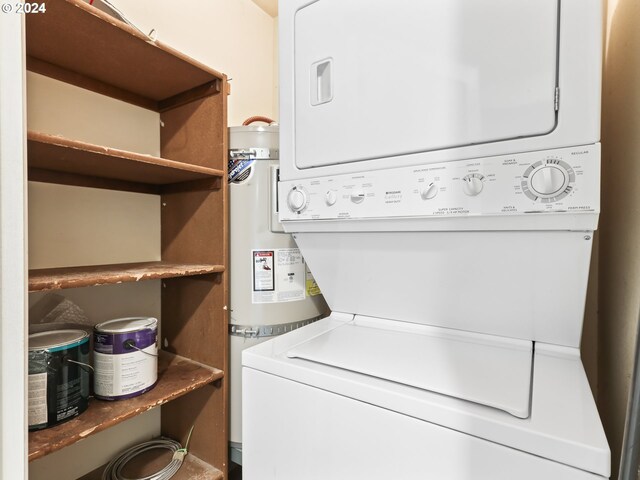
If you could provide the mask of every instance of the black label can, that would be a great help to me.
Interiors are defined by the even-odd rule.
[[[90,337],[84,330],[67,329],[42,332],[29,335],[28,366],[28,418],[29,430],[39,430],[53,426],[75,417],[87,409],[90,385],[89,363]]]

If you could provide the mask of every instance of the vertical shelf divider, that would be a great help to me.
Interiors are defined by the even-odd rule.
[[[217,190],[164,192],[161,199],[162,261],[212,261],[228,265],[228,214],[226,173],[227,169],[226,82],[225,77],[220,93],[177,106],[162,112],[161,149],[162,155],[186,163],[222,170],[225,174]],[[169,351],[227,372],[228,276],[226,272],[218,275],[204,275],[199,277],[170,279],[163,282],[162,295],[163,324],[161,341]],[[195,426],[191,440],[190,449],[196,456],[222,470],[226,478],[228,469],[227,434],[227,378],[223,379],[162,407],[162,434],[181,439],[185,439],[191,427]]]

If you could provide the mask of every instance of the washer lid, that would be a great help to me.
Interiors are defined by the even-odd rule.
[[[519,340],[445,329],[422,325],[388,321],[358,316],[352,321],[309,340],[286,352],[289,358],[299,358],[458,398],[505,411],[517,417],[528,418],[530,410],[533,347],[531,341]]]

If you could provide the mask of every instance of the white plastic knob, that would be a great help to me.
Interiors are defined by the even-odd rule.
[[[294,187],[289,193],[287,197],[287,203],[290,209],[294,212],[299,213],[304,210],[307,204],[307,197],[306,192],[302,189],[298,187]]]
[[[533,173],[531,180],[531,188],[537,193],[543,195],[552,195],[559,192],[565,185],[567,176],[563,170],[556,166],[544,166]]]
[[[358,204],[362,203],[365,199],[365,194],[363,190],[356,190],[351,193],[351,194],[350,198],[352,202]]]
[[[337,194],[335,190],[328,190],[326,193],[325,197],[325,201],[328,206],[333,206],[337,201]]]
[[[434,198],[438,193],[438,188],[437,184],[433,183],[431,183],[427,188],[423,189],[420,193],[422,199],[424,200],[428,200]]]
[[[475,196],[481,193],[483,189],[483,180],[480,178],[472,176],[468,176],[463,179],[463,190],[466,195],[471,196]]]

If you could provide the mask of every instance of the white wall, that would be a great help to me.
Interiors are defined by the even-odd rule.
[[[166,0],[111,0],[114,4],[145,32],[156,29],[158,39],[233,78],[229,107],[229,125],[237,125],[251,115],[274,115],[274,19],[249,0],[193,0],[189,2],[170,2]],[[156,260],[160,258],[160,204],[158,196],[29,182],[30,268]],[[33,130],[61,135],[98,144],[155,155],[159,154],[159,114],[88,92],[29,72],[28,77],[28,127]],[[159,433],[159,409],[150,412],[30,464],[30,479],[65,480],[78,477],[104,463],[121,449]],[[57,292],[72,300],[86,312],[92,323],[127,315],[145,315],[160,316],[160,282],[145,282],[141,284],[128,284]],[[31,294],[29,301],[33,306],[44,294]]]

